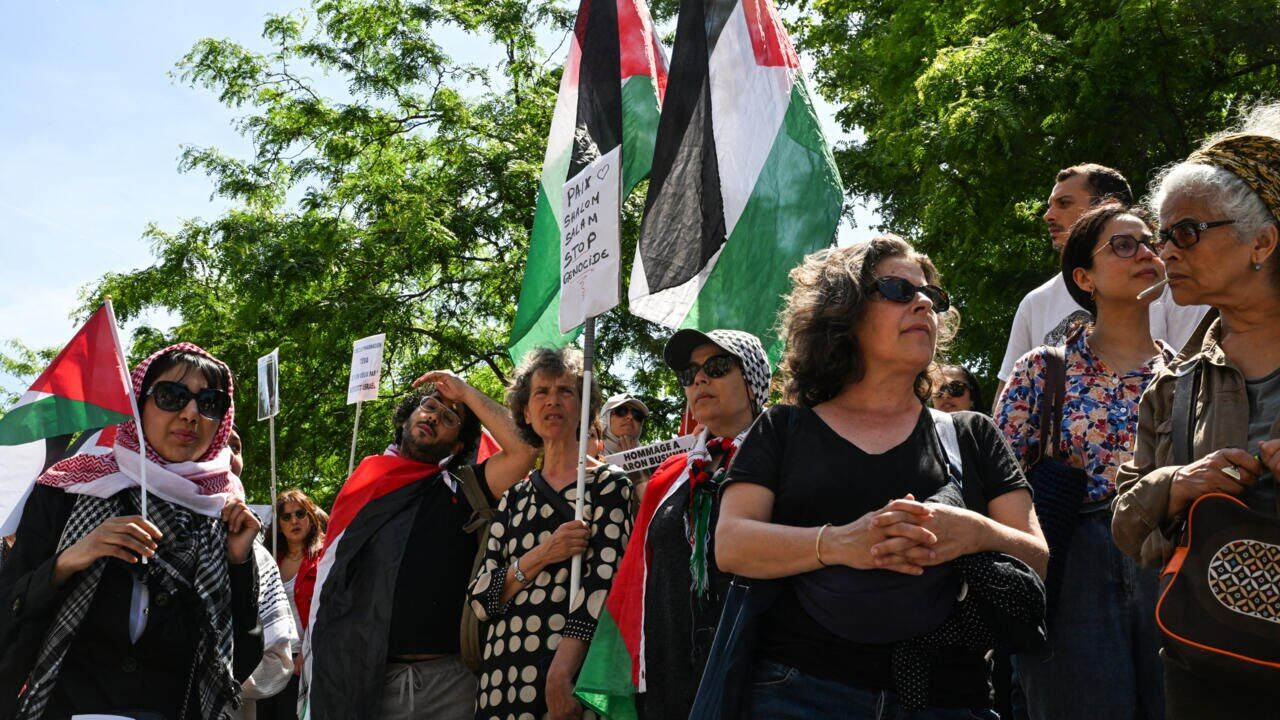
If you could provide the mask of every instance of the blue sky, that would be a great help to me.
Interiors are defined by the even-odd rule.
[[[226,0],[210,3],[132,1],[45,0],[6,3],[0,38],[0,341],[16,338],[34,347],[62,345],[75,330],[69,315],[78,304],[79,291],[105,273],[149,266],[152,255],[142,233],[150,223],[172,230],[185,218],[217,216],[227,205],[211,198],[211,186],[202,174],[180,175],[176,166],[183,145],[215,146],[234,155],[246,155],[251,147],[231,127],[236,115],[203,90],[190,88],[170,74],[177,62],[200,37],[227,37],[255,49],[266,49],[259,33],[266,15],[303,7],[303,2]],[[441,44],[464,60],[484,63],[493,51],[456,33],[442,37]],[[842,243],[867,236],[875,217],[861,210],[857,230],[841,227]],[[830,139],[841,139],[829,106],[819,99],[819,110]],[[17,391],[25,389],[16,379],[0,375],[0,387]]]

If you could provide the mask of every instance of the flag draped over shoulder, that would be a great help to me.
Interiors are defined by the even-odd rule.
[[[127,374],[111,312],[104,306],[95,313],[0,421],[0,536],[14,533],[27,497],[36,479],[49,462],[58,459],[74,433],[133,420]]]
[[[295,601],[307,628],[303,652],[305,658],[300,691],[304,719],[369,717],[376,713],[382,690],[395,583],[403,551],[416,515],[408,510],[425,489],[424,479],[439,474],[439,467],[392,454],[366,457],[347,480],[334,503],[322,551],[316,560],[305,560],[295,581]],[[369,592],[369,588],[381,588],[387,591]]]
[[[687,454],[681,453],[667,459],[653,472],[636,517],[632,534],[599,618],[596,630],[576,683],[575,693],[583,703],[603,717],[612,720],[633,720],[637,718],[635,694],[646,691],[643,654],[644,618],[644,584],[648,569],[648,531],[651,520],[670,489],[684,474]]]
[[[649,172],[659,119],[659,110],[667,82],[667,56],[656,38],[649,12],[643,0],[582,0],[554,112],[540,184],[526,267],[508,352],[516,363],[533,347],[563,347],[575,336],[559,332],[559,322],[563,184],[589,163],[621,144],[623,161],[622,194],[624,199]]]
[[[680,11],[668,93],[664,100],[643,224],[629,290],[631,313],[672,328],[734,328],[758,335],[775,361],[783,345],[773,330],[781,298],[788,288],[788,273],[806,254],[831,244],[841,212],[843,192],[830,147],[821,130],[795,52],[771,0],[683,0]]]

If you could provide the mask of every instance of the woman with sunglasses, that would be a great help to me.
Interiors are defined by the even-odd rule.
[[[231,375],[226,365],[196,346],[183,343],[151,355],[131,373],[139,403],[146,454],[140,457],[139,428],[131,421],[106,429],[92,449],[55,464],[39,478],[23,512],[13,556],[0,577],[0,718],[64,718],[79,714],[103,714],[143,719],[218,718],[260,660],[263,646],[258,628],[256,565],[249,561],[260,524],[237,492],[227,442],[233,420]],[[149,493],[146,517],[141,512],[139,477],[144,462]]]
[[[257,703],[257,720],[293,719],[297,717],[296,709],[303,637],[305,633],[302,620],[296,602],[295,585],[300,569],[305,562],[314,563],[323,547],[324,537],[319,508],[312,499],[299,489],[291,488],[279,493],[274,508],[272,524],[276,545],[276,560],[297,633],[291,648],[294,672],[286,687],[278,694]]]
[[[928,374],[932,390],[931,403],[933,407],[944,412],[972,411],[985,412],[982,392],[975,376],[966,368],[960,365],[941,365],[936,367]]]
[[[1274,480],[1280,470],[1280,226],[1280,104],[1256,107],[1238,127],[1208,140],[1186,160],[1163,170],[1155,181],[1152,208],[1159,215],[1161,252],[1174,299],[1181,304],[1208,304],[1214,309],[1174,361],[1157,374],[1141,401],[1134,457],[1120,468],[1112,532],[1121,549],[1147,566],[1160,567],[1170,560],[1180,529],[1178,519],[1204,493],[1225,493],[1237,496],[1255,511],[1275,517],[1280,511]],[[1265,683],[1220,678],[1166,648],[1164,663],[1167,718],[1275,716],[1276,690]],[[1178,427],[1191,429],[1179,437]]]
[[[989,550],[1007,553],[1043,573],[1047,555],[1021,471],[989,418],[971,412],[953,414],[963,460],[967,507],[919,501],[955,484],[930,410],[927,371],[935,359],[939,338],[949,338],[955,319],[932,262],[896,235],[882,235],[862,244],[816,253],[791,273],[793,287],[783,312],[787,397],[797,404],[772,407],[753,424],[728,473],[716,533],[716,560],[723,571],[754,579],[781,579],[779,598],[760,620],[748,715],[761,718],[871,717],[934,718],[992,718],[990,671],[984,652],[960,647],[940,648],[929,663],[928,707],[908,710],[897,693],[892,661],[895,642],[915,636],[915,611],[935,596],[914,581],[961,556]],[[868,584],[909,575],[897,597],[875,596],[875,607],[867,607]],[[831,593],[811,592],[817,580],[833,580]]]
[[[1173,355],[1172,349],[1151,337],[1149,307],[1156,293],[1137,297],[1164,277],[1164,265],[1153,248],[1154,228],[1144,211],[1111,204],[1093,209],[1074,222],[1062,256],[1062,276],[1072,297],[1093,319],[1070,331],[1061,350],[1066,384],[1059,424],[1046,430],[1058,438],[1050,454],[1041,446],[1042,424],[1049,401],[1049,347],[1037,348],[1017,361],[998,403],[996,420],[1026,472],[1050,456],[1066,466],[1054,474],[1039,468],[1037,492],[1044,527],[1065,529],[1051,548],[1049,643],[1039,651],[1014,655],[1013,665],[1032,720],[1084,717],[1161,719],[1163,711],[1158,631],[1153,620],[1158,579],[1123,555],[1112,541],[1110,504],[1115,495],[1117,468],[1131,457],[1140,399],[1153,377]]]
[[[618,673],[627,674],[631,663],[620,664],[604,643],[594,647],[577,685],[577,694],[604,716],[657,718],[688,718],[719,618],[728,578],[715,564],[714,532],[719,506],[719,490],[738,445],[768,400],[772,372],[763,345],[755,336],[741,331],[717,329],[706,333],[687,328],[670,337],[663,355],[684,389],[688,407],[701,429],[691,450],[668,458],[654,471],[637,514],[636,526],[607,604],[623,636],[643,637],[640,665],[645,679],[637,697],[631,682],[615,683]]]

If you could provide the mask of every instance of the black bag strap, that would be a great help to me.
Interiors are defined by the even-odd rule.
[[[1065,352],[1061,346],[1043,346],[1043,353],[1046,365],[1045,378],[1040,405],[1040,441],[1037,455],[1031,466],[1035,464],[1045,457],[1056,458],[1061,438],[1061,429],[1064,399],[1066,390],[1065,361]]]
[[[1194,452],[1195,402],[1199,392],[1200,379],[1199,362],[1192,364],[1177,376],[1175,388],[1171,422],[1172,440],[1172,448],[1176,465],[1187,465],[1193,460]]]

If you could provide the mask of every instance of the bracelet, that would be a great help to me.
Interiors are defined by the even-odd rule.
[[[815,541],[815,553],[819,564],[823,567],[828,567],[828,565],[823,559],[821,553],[821,540],[825,531],[832,525],[828,522],[820,528]]]

